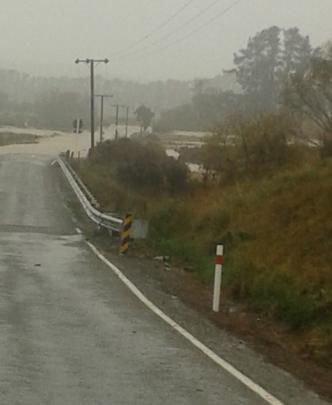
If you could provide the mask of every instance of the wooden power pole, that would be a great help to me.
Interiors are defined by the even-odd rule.
[[[103,141],[103,129],[104,111],[104,98],[111,98],[114,96],[112,95],[100,94],[102,95],[97,95],[94,97],[98,97],[101,99],[100,110],[100,143],[104,142]]]
[[[77,64],[81,63],[85,63],[90,65],[90,112],[91,134],[91,153],[93,153],[95,144],[95,118],[94,97],[95,99],[94,90],[94,67],[95,63],[105,63],[105,64],[109,63],[109,59],[92,59],[86,58],[88,59],[76,59],[75,63]]]

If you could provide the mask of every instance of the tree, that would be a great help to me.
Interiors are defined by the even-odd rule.
[[[234,62],[236,66],[238,83],[239,82],[247,98],[247,103],[250,109],[257,111],[275,111],[279,105],[284,80],[289,74],[301,70],[305,70],[311,55],[311,48],[309,38],[302,36],[297,28],[292,28],[287,30],[283,30],[278,27],[274,26],[260,32],[253,37],[249,39],[247,48],[234,55]]]
[[[170,109],[163,111],[157,121],[154,125],[154,129],[158,132],[166,132],[174,130],[187,130],[192,131],[201,129],[197,125],[197,118],[194,111],[192,104],[183,104],[183,105]]]
[[[243,96],[229,92],[220,92],[210,93],[204,92],[193,97],[191,104],[186,104],[163,112],[157,122],[155,128],[160,131],[182,130],[195,131],[209,131],[214,128],[221,125],[225,117],[226,116],[235,111],[242,109],[243,103]]]
[[[255,109],[264,110],[271,110],[275,108],[277,101],[277,83],[281,61],[280,56],[281,52],[280,41],[280,28],[275,26],[258,33],[254,38],[250,38],[246,49],[242,49],[239,54],[234,54],[234,62],[237,68],[237,78],[246,95],[250,96],[252,102],[256,103]]]
[[[229,91],[227,92],[203,93],[193,97],[192,104],[196,120],[197,127],[202,130],[210,130],[215,127],[221,125],[225,117],[235,111],[241,110],[243,97],[242,95],[238,95]]]
[[[144,105],[141,105],[141,106],[137,108],[135,112],[137,119],[139,122],[141,126],[141,130],[147,131],[146,130],[151,124],[154,114],[151,110]]]
[[[294,27],[284,31],[284,40],[283,63],[283,68],[284,72],[287,77],[291,74],[298,72],[304,72],[308,69],[310,62],[312,51],[310,40],[308,36],[302,36],[298,28]]]
[[[332,154],[332,53],[324,55],[317,51],[310,61],[310,66],[308,70],[304,72],[300,72],[296,73],[290,77],[285,92],[285,99],[286,105],[296,112],[299,113],[313,121],[322,132],[322,139],[323,145],[331,149],[330,154]]]

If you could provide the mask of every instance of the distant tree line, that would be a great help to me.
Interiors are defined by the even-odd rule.
[[[88,125],[89,115],[89,78],[70,78],[66,77],[54,78],[35,77],[12,70],[0,70],[0,125],[16,125],[20,126],[25,124],[56,129],[70,129],[73,120],[78,114]],[[131,118],[135,118],[134,111],[141,105],[150,106],[156,112],[182,104],[190,100],[191,91],[190,82],[173,80],[144,83],[116,79],[108,80],[101,76],[96,76],[96,92],[102,92],[114,95],[113,102],[130,106]],[[105,115],[106,121],[110,121],[115,112],[105,102]]]

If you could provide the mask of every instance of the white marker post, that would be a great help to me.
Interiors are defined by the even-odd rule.
[[[223,260],[224,246],[222,245],[218,245],[217,248],[215,266],[215,277],[214,284],[213,305],[213,311],[215,312],[219,312],[220,308],[220,304],[221,286],[222,280]]]

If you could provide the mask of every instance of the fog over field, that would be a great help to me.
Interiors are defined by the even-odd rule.
[[[2,55],[0,69],[16,69],[33,75],[52,76],[85,76],[88,70],[84,65],[76,66],[73,62],[76,57],[108,57],[112,62],[107,66],[100,66],[99,73],[110,77],[137,79],[146,81],[166,78],[191,79],[198,77],[212,77],[220,73],[222,69],[233,67],[233,53],[246,45],[248,38],[268,26],[275,25],[282,27],[296,26],[306,35],[310,35],[313,46],[318,46],[331,36],[331,26],[332,2],[328,0],[244,0],[240,1],[224,0],[215,1],[197,0],[188,1],[182,0],[125,0],[119,1],[99,0],[95,1],[85,0],[1,0],[2,10],[0,17],[1,31],[0,44]]]

